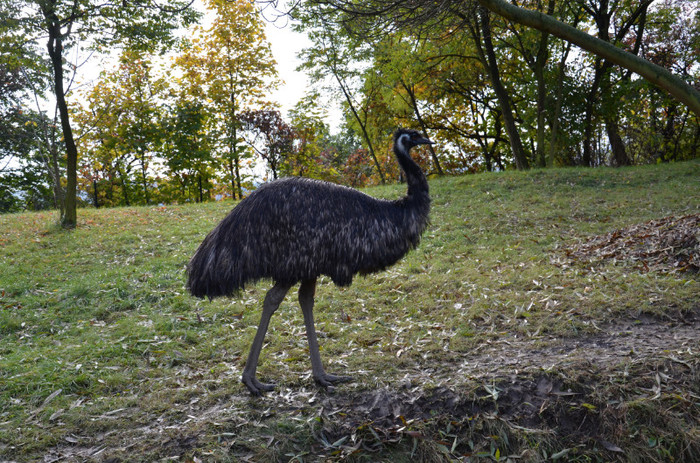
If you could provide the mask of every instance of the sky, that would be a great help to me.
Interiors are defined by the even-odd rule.
[[[306,90],[309,86],[309,81],[305,73],[295,70],[302,63],[296,56],[304,47],[310,46],[311,42],[305,35],[293,31],[290,24],[282,20],[276,22],[266,21],[266,36],[277,64],[277,68],[280,78],[285,82],[274,94],[273,99],[280,103],[285,113],[290,109],[303,97]]]
[[[303,34],[295,32],[291,29],[291,25],[283,17],[273,22],[274,18],[264,14],[266,20],[266,36],[277,64],[278,75],[285,83],[274,93],[271,99],[280,103],[283,116],[287,116],[287,112],[305,95],[310,85],[309,80],[305,73],[295,70],[302,62],[296,57],[302,49],[311,45],[311,41]],[[330,126],[332,132],[336,132],[341,124],[342,114],[338,103],[332,103],[321,102],[330,105],[326,108],[328,116],[326,123]]]

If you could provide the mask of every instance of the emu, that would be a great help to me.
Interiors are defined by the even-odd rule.
[[[394,153],[407,181],[407,196],[393,201],[376,199],[353,189],[326,182],[294,177],[280,179],[261,186],[238,204],[205,238],[189,263],[187,288],[193,296],[213,298],[233,295],[247,284],[262,279],[273,279],[274,285],[264,297],[262,316],[242,374],[242,381],[253,396],[273,390],[275,385],[261,383],[256,377],[257,364],[270,319],[292,286],[301,281],[298,296],[304,319],[314,381],[324,387],[353,379],[348,376],[337,376],[326,373],[322,364],[314,325],[313,310],[316,282],[319,275],[326,275],[338,286],[349,286],[355,274],[367,274],[383,270],[395,263],[417,245],[427,225],[430,206],[429,188],[425,175],[409,155],[409,150],[418,145],[434,143],[415,130],[399,129],[394,134]]]

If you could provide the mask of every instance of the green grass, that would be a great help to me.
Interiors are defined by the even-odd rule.
[[[316,295],[317,328],[327,371],[348,371],[356,381],[326,393],[312,385],[301,311],[291,293],[273,318],[259,364],[259,377],[278,382],[278,392],[252,400],[238,380],[258,322],[261,302],[270,282],[262,282],[233,300],[199,301],[185,294],[184,266],[205,235],[234,205],[230,202],[178,206],[80,210],[78,228],[67,232],[57,226],[54,212],[2,215],[0,224],[0,460],[35,461],[47,455],[76,460],[154,461],[173,456],[230,461],[307,461],[350,459],[354,461],[505,461],[506,456],[519,456],[519,461],[611,461],[688,461],[700,458],[698,347],[627,356],[602,364],[576,357],[553,365],[546,352],[613,333],[624,322],[635,328],[644,319],[660,333],[672,333],[677,319],[698,316],[700,281],[696,273],[644,273],[635,262],[580,263],[567,259],[564,250],[592,236],[653,219],[700,212],[700,162],[621,169],[561,169],[432,179],[432,221],[419,248],[388,271],[356,279],[350,288],[339,289],[323,278]],[[422,404],[423,415],[380,416],[372,399],[381,390],[403,407],[410,402]],[[404,194],[403,185],[367,189],[372,196],[394,198]],[[542,401],[542,381],[563,391]],[[522,367],[507,362],[521,353],[531,360]],[[439,402],[454,393],[459,405]],[[504,362],[486,356],[506,351]],[[520,410],[528,403],[537,405],[535,412]]]

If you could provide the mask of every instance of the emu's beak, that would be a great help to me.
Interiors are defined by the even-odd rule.
[[[427,138],[422,137],[417,139],[413,141],[418,145],[426,144],[431,145],[435,144],[435,143]]]

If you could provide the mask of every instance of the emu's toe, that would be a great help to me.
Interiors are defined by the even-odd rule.
[[[340,376],[329,374],[325,374],[314,377],[315,382],[320,385],[324,387],[331,387],[338,383],[348,382],[353,380],[353,377],[349,376]]]
[[[259,381],[254,377],[245,377],[245,375],[242,379],[243,384],[245,385],[253,396],[260,396],[264,392],[268,392],[274,390],[275,387],[274,384],[266,384]]]

